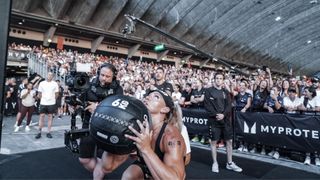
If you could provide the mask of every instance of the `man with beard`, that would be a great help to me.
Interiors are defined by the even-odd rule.
[[[169,83],[165,81],[165,72],[163,68],[162,67],[158,67],[156,71],[155,78],[156,78],[156,82],[155,87],[160,90],[165,92],[171,96],[172,92],[173,92],[173,88],[172,84]]]

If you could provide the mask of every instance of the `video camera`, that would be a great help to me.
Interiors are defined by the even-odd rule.
[[[85,64],[77,63],[73,62],[73,67],[70,72],[66,79],[66,84],[69,88],[72,93],[76,94],[81,93],[85,91],[89,88],[90,84],[90,78],[87,73],[90,72],[91,68],[91,64]]]
[[[87,73],[91,71],[91,64],[87,64],[75,63],[75,59],[72,66],[73,67],[70,73],[66,79],[66,84],[69,88],[71,95],[66,97],[65,100],[66,103],[74,108],[74,110],[71,114],[71,129],[65,131],[64,140],[66,147],[74,153],[79,153],[79,146],[78,139],[89,135],[89,129],[78,129],[75,122],[79,121],[83,122],[84,112],[87,105],[86,100],[80,97],[88,90],[90,86],[90,78]]]

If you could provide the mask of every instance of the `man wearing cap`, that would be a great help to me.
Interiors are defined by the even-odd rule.
[[[289,113],[296,113],[297,109],[298,111],[298,107],[301,103],[301,102],[300,98],[297,96],[296,92],[296,89],[292,87],[288,89],[288,91],[289,95],[285,97],[284,96],[283,103],[284,107],[288,114]]]

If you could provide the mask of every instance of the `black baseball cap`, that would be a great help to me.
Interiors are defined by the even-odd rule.
[[[294,88],[290,88],[289,87],[288,92],[292,92],[296,93],[296,89]]]
[[[317,77],[313,77],[311,80],[312,83],[318,83],[319,81],[319,79]]]
[[[174,103],[170,95],[169,95],[165,92],[161,90],[157,89],[155,90],[153,90],[148,93],[151,94],[152,92],[156,92],[160,93],[163,98],[165,102],[166,106],[170,108],[170,112],[172,111],[174,107]]]

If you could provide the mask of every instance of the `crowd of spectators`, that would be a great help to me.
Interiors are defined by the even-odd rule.
[[[180,104],[183,108],[203,108],[203,89],[213,86],[214,75],[218,71],[224,71],[225,78],[223,87],[228,90],[233,101],[233,107],[237,110],[242,112],[251,111],[263,111],[271,113],[282,112],[295,113],[301,111],[320,111],[320,85],[319,80],[315,77],[299,76],[301,77],[289,76],[274,76],[268,67],[258,69],[248,77],[238,74],[222,70],[206,69],[193,68],[185,65],[177,67],[173,64],[168,64],[152,62],[147,61],[121,58],[90,53],[80,53],[76,51],[68,50],[61,50],[39,46],[32,47],[13,43],[9,45],[9,50],[27,50],[34,54],[40,62],[45,62],[50,70],[59,74],[59,76],[64,76],[69,73],[74,60],[80,63],[91,63],[91,72],[87,73],[91,77],[95,77],[97,68],[105,62],[113,64],[118,69],[117,78],[124,90],[124,94],[142,99],[147,92],[157,86],[157,71],[160,67],[165,73],[164,80],[173,86],[172,97],[175,102]],[[248,145],[245,141],[240,141],[238,150],[242,151],[256,153],[257,149],[255,144]],[[306,157],[305,164],[310,164],[310,153],[315,153],[315,163],[320,166],[320,160],[315,152],[307,152]],[[271,152],[267,153],[276,159],[279,158],[279,149],[271,147]],[[63,114],[67,114],[67,109],[64,104],[64,100],[62,100]],[[192,141],[200,141],[199,135],[195,135]],[[261,154],[266,154],[264,145],[261,149]],[[200,142],[206,143],[206,138],[204,135]],[[7,99],[10,93],[10,87],[7,93]]]

